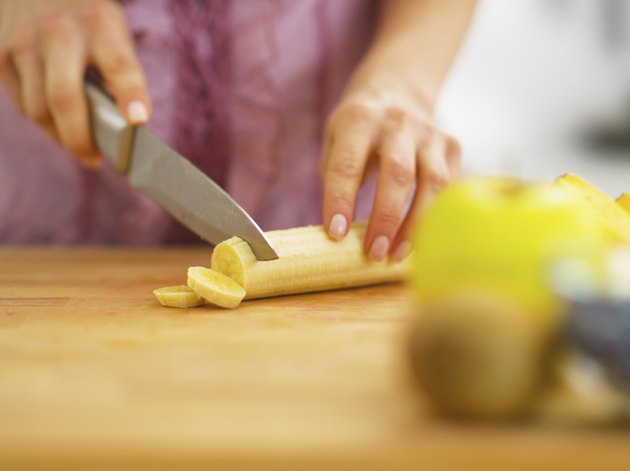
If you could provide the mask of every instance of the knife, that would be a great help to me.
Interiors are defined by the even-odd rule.
[[[147,194],[184,225],[202,238],[215,245],[233,236],[238,236],[249,244],[258,260],[273,260],[279,257],[264,233],[252,218],[217,184],[185,158],[149,132],[146,128],[128,125],[113,101],[99,86],[88,81],[85,86],[90,111],[91,129],[94,141],[105,159],[127,176],[131,185]]]

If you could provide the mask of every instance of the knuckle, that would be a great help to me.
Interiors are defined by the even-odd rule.
[[[119,6],[115,2],[99,0],[101,1],[94,1],[89,3],[85,6],[83,11],[85,19],[91,24],[97,26],[106,26],[115,17],[121,14]]]
[[[410,124],[411,120],[410,116],[405,110],[398,107],[391,107],[386,110],[385,115],[386,120],[391,124],[397,127],[402,127]]]
[[[48,103],[51,109],[55,110],[55,111],[64,113],[79,108],[82,98],[80,91],[64,85],[65,86],[58,86],[53,88],[48,97]]]
[[[136,64],[135,60],[131,56],[120,50],[111,53],[102,66],[104,70],[102,71],[107,75],[117,77],[126,77],[128,81],[131,81],[131,85],[139,88],[139,84],[135,83],[138,79],[134,79]]]
[[[112,83],[112,87],[116,89],[117,98],[126,97],[145,97],[147,96],[146,85],[141,75],[135,74],[130,75],[125,78],[121,85],[116,86]]]
[[[401,218],[401,214],[392,209],[387,208],[380,211],[374,217],[376,224],[383,230],[390,232],[395,232],[400,224]]]
[[[14,46],[12,50],[12,54],[16,60],[18,60],[22,57],[30,55],[34,53],[34,49],[33,46],[23,43],[19,43]]]
[[[348,212],[352,211],[354,205],[354,201],[352,197],[348,194],[336,191],[332,191],[328,196],[328,200],[331,202],[330,206]]]
[[[419,145],[422,147],[428,144],[434,137],[434,133],[435,129],[429,124],[420,120],[419,122],[414,122],[413,128],[415,131],[416,135],[420,137],[419,140]]]
[[[44,42],[57,41],[64,41],[70,39],[71,29],[68,18],[58,14],[51,14],[42,21],[41,28],[41,34]]]
[[[353,149],[349,148],[342,150],[337,158],[330,162],[327,174],[346,179],[355,180],[362,177],[364,169],[362,164],[356,156],[356,154]]]
[[[35,53],[35,41],[33,35],[21,35],[15,43],[12,49],[12,55],[17,56],[31,55]]]
[[[449,184],[450,178],[444,172],[437,170],[433,169],[429,169],[425,177],[425,183],[432,189],[436,191],[440,190],[444,188]]]
[[[365,104],[361,103],[351,103],[353,104],[346,105],[342,111],[340,119],[349,124],[360,124],[370,122],[375,119],[375,111],[369,106]]]
[[[435,130],[431,125],[423,121],[415,123],[416,132],[420,137],[420,142],[423,144],[428,144],[434,136]]]
[[[414,168],[401,159],[392,158],[386,161],[384,168],[385,175],[394,182],[397,186],[411,186],[415,180],[415,173]]]

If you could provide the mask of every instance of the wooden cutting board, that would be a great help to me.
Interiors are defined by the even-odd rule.
[[[221,466],[234,469],[302,469],[306,463],[329,469],[348,469],[351,465],[389,470],[395,465],[414,465],[415,469],[530,469],[534,466],[552,469],[621,469],[630,463],[630,437],[625,431],[548,428],[533,425],[485,427],[447,423],[432,417],[407,378],[406,355],[407,329],[415,308],[402,284],[245,302],[233,312],[210,307],[182,311],[159,307],[150,291],[158,287],[183,282],[188,265],[209,265],[210,252],[205,249],[69,249],[0,247],[0,469],[27,467],[51,469],[54,465],[95,469],[125,465],[138,469]]]

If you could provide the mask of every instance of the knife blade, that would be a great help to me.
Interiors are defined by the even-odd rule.
[[[110,97],[95,84],[86,81],[85,88],[90,110],[91,129],[95,143],[105,158],[116,168],[127,175],[131,185],[148,195],[184,225],[202,238],[215,245],[233,236],[239,236],[249,244],[258,260],[273,260],[279,257],[264,233],[247,212],[242,208],[217,184],[189,161],[143,127],[129,126]]]

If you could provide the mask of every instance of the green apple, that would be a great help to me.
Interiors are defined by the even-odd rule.
[[[455,182],[441,194],[427,212],[414,232],[415,250],[411,260],[411,285],[422,306],[421,313],[415,321],[410,343],[410,356],[413,375],[434,406],[444,413],[487,419],[504,419],[530,413],[544,389],[557,347],[555,340],[563,317],[562,300],[556,293],[559,284],[552,275],[562,278],[561,288],[569,286],[597,290],[606,285],[606,256],[610,247],[620,239],[617,228],[623,225],[609,223],[611,211],[602,211],[602,204],[593,204],[593,194],[565,179],[561,184],[537,184],[508,179],[475,177]]]
[[[415,251],[412,257],[410,283],[415,294],[423,305],[428,305],[456,289],[478,288],[495,291],[514,300],[533,313],[540,313],[543,317],[558,309],[558,300],[550,284],[550,269],[556,261],[569,257],[577,257],[595,265],[611,241],[610,236],[599,224],[594,223],[597,219],[593,208],[582,204],[579,197],[554,185],[524,182],[505,178],[471,177],[452,184],[440,195],[429,209],[414,232]]]

